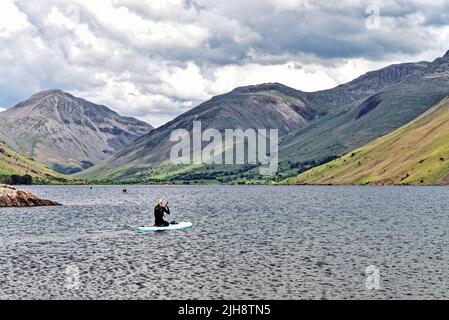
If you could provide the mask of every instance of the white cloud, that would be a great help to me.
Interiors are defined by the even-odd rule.
[[[28,22],[26,15],[21,12],[14,4],[11,0],[2,0],[0,3],[0,37],[9,37],[27,28],[31,25]]]
[[[305,8],[309,8],[309,9],[314,7],[313,1],[305,0],[272,0],[272,4],[277,11],[292,10],[300,10]]]
[[[298,69],[292,61],[284,64],[270,65],[248,64],[242,66],[234,65],[222,67],[215,71],[214,76],[214,80],[211,84],[211,92],[218,93],[231,90],[236,86],[241,86],[254,84],[254,79],[258,79],[258,83],[278,82],[292,87],[299,88],[304,91],[312,91],[325,88],[330,88],[337,85],[334,79],[328,76],[325,69],[318,66],[310,67],[310,71],[302,68]]]
[[[172,96],[182,100],[199,100],[207,99],[207,85],[199,67],[190,61],[185,68],[170,68],[166,70],[162,70],[159,74],[159,79],[161,80],[162,92],[168,96]]]

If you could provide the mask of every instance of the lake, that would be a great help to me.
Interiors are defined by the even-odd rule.
[[[53,186],[28,186],[22,187],[44,197],[64,203],[63,207],[19,208],[0,209],[0,298],[5,299],[361,299],[412,299],[449,298],[449,187],[358,187],[296,186],[126,186],[130,195],[121,195],[122,186]],[[140,234],[135,231],[138,226],[152,224],[154,201],[160,195],[169,200],[172,213],[170,220],[194,222],[192,230]]]

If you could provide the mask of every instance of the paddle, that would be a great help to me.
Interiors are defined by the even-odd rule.
[[[173,221],[169,223],[171,224],[169,225],[176,225],[179,223],[175,221]],[[167,200],[165,207],[165,208],[169,210],[168,206],[168,202]]]

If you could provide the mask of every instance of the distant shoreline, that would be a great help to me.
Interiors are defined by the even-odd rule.
[[[21,185],[12,185],[15,186],[25,187],[28,186],[87,186],[85,187],[94,186],[163,186],[267,186],[290,187],[294,186],[299,187],[308,187],[306,186],[315,187],[387,187],[449,187],[449,185],[427,185],[405,184],[298,184],[276,183],[229,183],[166,183],[162,182],[154,183],[140,183],[119,182],[115,183],[99,183],[71,184],[57,183]]]

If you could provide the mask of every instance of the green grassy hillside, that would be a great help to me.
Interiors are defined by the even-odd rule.
[[[438,104],[413,121],[389,134],[378,139],[335,160],[305,172],[288,182],[298,184],[400,184],[423,185],[434,185],[449,184],[449,98],[445,98]]]
[[[64,183],[69,181],[67,177],[57,173],[41,164],[30,159],[26,156],[16,152],[6,145],[4,142],[0,141],[0,183],[14,183],[13,179],[24,179],[23,176],[30,176],[33,183]],[[18,176],[15,178],[11,176],[13,176]]]

